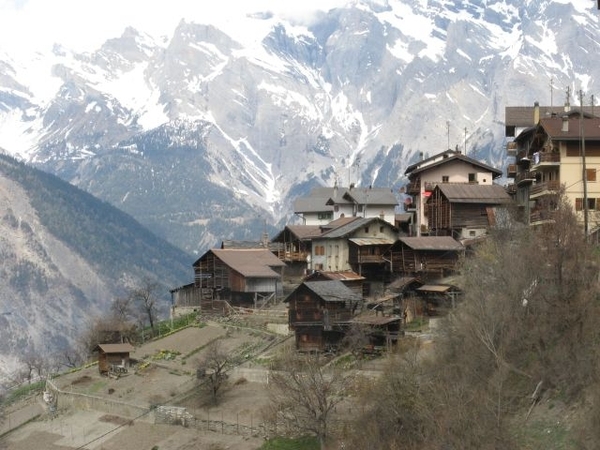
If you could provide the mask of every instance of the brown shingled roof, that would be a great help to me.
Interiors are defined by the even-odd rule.
[[[511,199],[505,188],[499,185],[457,184],[442,184],[436,186],[451,203],[475,203],[496,204],[509,203]]]
[[[278,277],[281,275],[272,269],[272,267],[282,267],[286,265],[269,250],[259,249],[212,249],[211,252],[224,263],[232,269],[244,276],[250,278],[271,278]]]

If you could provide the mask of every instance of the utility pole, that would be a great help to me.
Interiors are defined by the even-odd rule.
[[[585,238],[587,242],[589,229],[588,218],[588,209],[587,186],[587,171],[586,166],[585,143],[584,129],[583,110],[583,98],[584,96],[582,90],[579,91],[580,109],[580,130],[581,144],[582,166],[583,178],[582,176],[583,186],[583,191],[584,199],[583,197],[584,209],[584,224]]]

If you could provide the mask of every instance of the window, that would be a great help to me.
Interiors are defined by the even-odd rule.
[[[588,210],[596,210],[596,199],[594,198],[588,198],[587,200]]]
[[[324,255],[324,246],[320,245],[316,245],[318,246],[315,246],[315,252],[314,250],[315,255],[320,256]]]
[[[596,169],[586,169],[586,180],[590,182],[596,182]]]
[[[315,264],[315,265],[314,269],[320,271],[324,270],[323,269],[323,264]]]
[[[587,209],[590,210],[596,210],[599,206],[600,208],[600,199],[594,198],[588,198],[587,201]],[[575,201],[575,210],[578,211],[582,211],[584,207],[584,199],[582,198],[576,198]]]
[[[337,212],[339,211],[339,205],[335,205],[334,207],[334,211]]]
[[[369,227],[365,227],[364,231],[365,233],[369,233]]]
[[[363,212],[363,205],[358,205],[357,210],[359,212]]]
[[[331,220],[333,217],[333,213],[331,212],[319,212],[317,215],[318,219],[321,220]]]
[[[469,183],[476,183],[476,173],[469,173],[468,175],[468,179]]]
[[[449,183],[449,176],[445,175],[443,176],[442,177],[442,183]]]
[[[474,230],[470,230],[469,232],[469,236],[471,237],[475,237],[476,235],[476,231]]]
[[[381,233],[385,232],[384,231],[384,226],[380,226],[379,231]]]

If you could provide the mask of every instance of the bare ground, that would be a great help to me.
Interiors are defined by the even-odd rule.
[[[56,414],[46,412],[36,419],[5,435],[1,441],[8,450],[46,449],[51,450],[83,449],[124,450],[151,449],[155,446],[161,450],[211,449],[257,450],[264,441],[260,426],[260,409],[267,403],[266,386],[261,382],[253,382],[252,378],[261,380],[260,372],[266,369],[255,363],[250,371],[253,376],[247,378],[240,371],[230,378],[229,386],[218,405],[211,404],[196,388],[195,368],[207,344],[218,338],[229,353],[244,356],[250,361],[275,341],[275,336],[253,330],[228,327],[212,323],[203,328],[191,327],[157,341],[150,342],[136,349],[132,357],[139,361],[137,370],[130,369],[127,375],[114,379],[99,374],[96,366],[56,378],[53,382],[60,391],[80,394],[89,402],[74,407],[70,402],[62,402],[59,394]],[[138,413],[148,406],[157,404],[183,406],[193,418],[186,426],[154,424],[153,414]],[[41,396],[37,400],[38,406],[43,403]],[[107,400],[107,407],[101,399]]]

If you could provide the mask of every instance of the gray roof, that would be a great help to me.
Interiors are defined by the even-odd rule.
[[[354,188],[338,187],[319,187],[311,190],[308,196],[297,198],[294,203],[294,212],[298,213],[307,212],[318,212],[333,211],[333,204],[348,204],[377,205],[392,205],[394,206],[398,204],[396,197],[390,188],[352,187]]]
[[[358,301],[362,301],[362,297],[356,293],[342,282],[337,280],[333,280],[329,281],[315,281],[313,282],[307,281],[303,283],[304,285],[322,299],[327,302]]]
[[[505,109],[505,126],[528,127],[536,125],[534,121],[535,110],[535,106],[507,106]],[[539,115],[540,119],[551,117],[553,114],[559,116],[566,114],[564,106],[539,106]],[[591,115],[594,110],[594,108],[590,106],[584,106],[583,111],[585,115]],[[570,114],[581,109],[577,107],[571,109]]]
[[[346,191],[343,197],[348,199],[358,204],[369,205],[397,205],[398,201],[392,190],[388,188],[365,188],[359,187]]]
[[[449,236],[424,236],[420,237],[402,237],[398,239],[400,241],[409,247],[415,250],[447,250],[460,251],[464,250],[463,245],[451,237]]]
[[[391,224],[377,217],[365,218],[356,218],[349,222],[324,233],[321,237],[329,239],[340,238],[346,237],[352,234],[357,230],[370,224],[374,222],[380,223],[391,228],[395,228]]]
[[[496,204],[509,203],[511,199],[504,187],[495,184],[489,185],[467,184],[446,184],[442,183],[437,185],[436,189],[439,189],[448,200],[452,203],[469,203]]]
[[[224,263],[229,267],[247,278],[279,278],[281,275],[272,269],[274,267],[282,267],[287,265],[270,251],[263,249],[210,249],[204,256],[211,252]],[[193,265],[197,265],[201,258]]]
[[[326,204],[330,197],[299,197],[294,202],[294,213],[321,212],[326,212],[333,211],[333,206]]]

